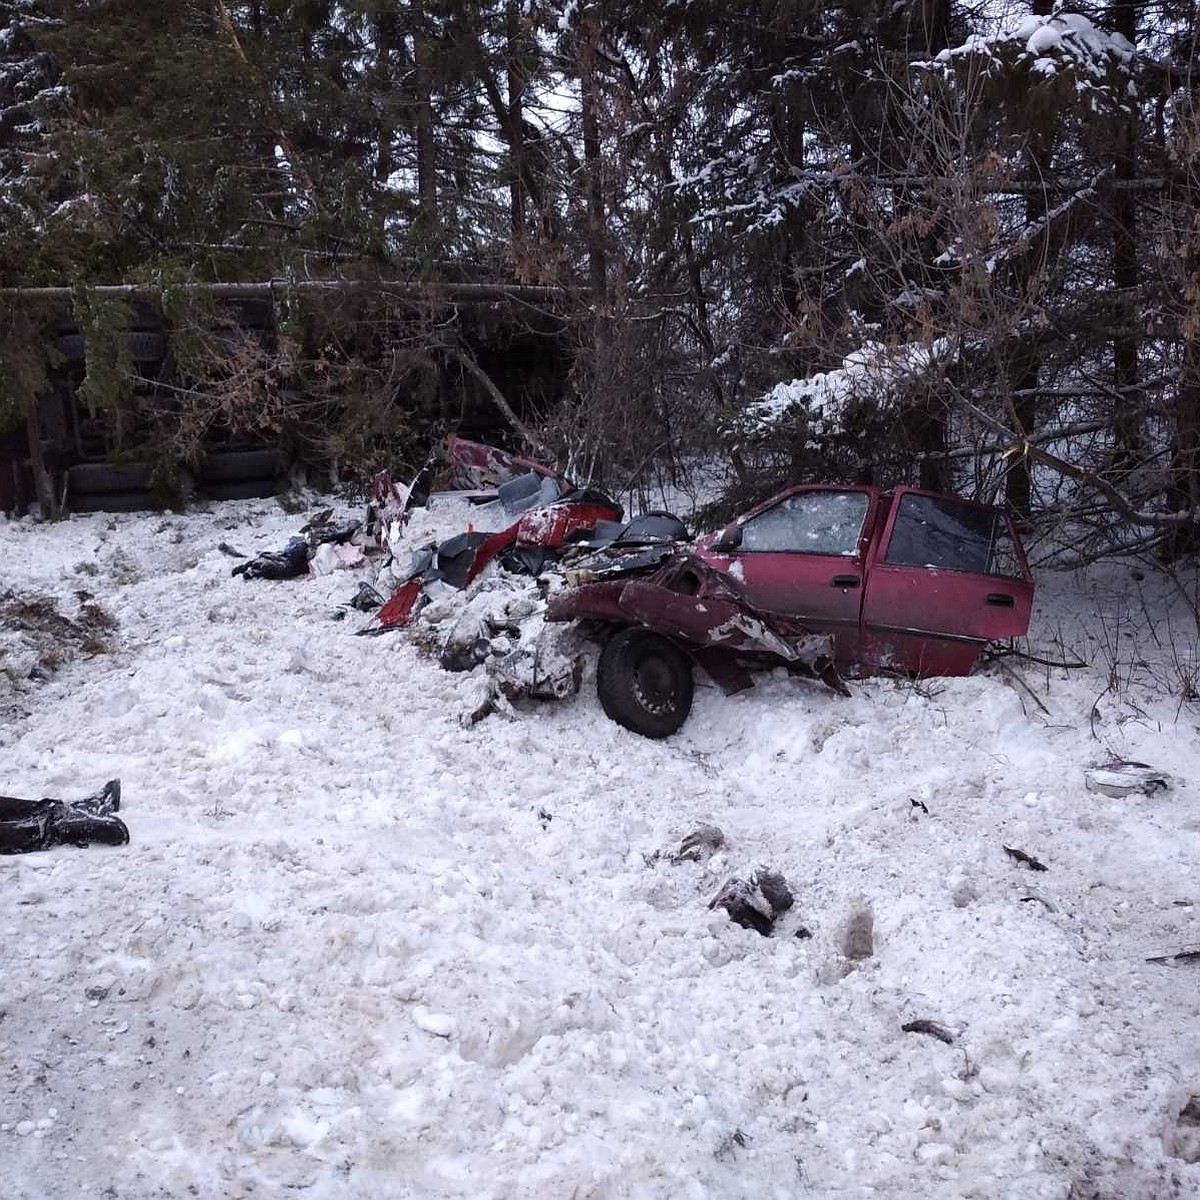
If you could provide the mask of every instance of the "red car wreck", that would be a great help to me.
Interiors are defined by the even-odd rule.
[[[567,576],[572,585],[550,597],[547,620],[585,620],[605,640],[597,672],[598,693],[609,717],[648,737],[667,737],[682,725],[691,709],[694,663],[728,692],[751,686],[750,666],[783,666],[845,692],[843,676],[893,672],[917,677],[967,674],[988,642],[1023,635],[1029,626],[1034,584],[1014,523],[1005,511],[956,496],[903,487],[887,492],[868,486],[804,485],[784,491],[685,551],[656,557],[612,548]]]

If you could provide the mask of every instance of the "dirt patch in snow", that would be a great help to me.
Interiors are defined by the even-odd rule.
[[[75,617],[64,615],[54,597],[10,591],[0,596],[0,677],[9,693],[23,690],[31,684],[44,681],[68,662],[109,652],[111,636],[117,626],[117,620],[90,597],[81,597]]]

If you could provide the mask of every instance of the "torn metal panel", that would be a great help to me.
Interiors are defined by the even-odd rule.
[[[832,670],[833,652],[831,639],[789,618],[755,609],[726,577],[690,553],[673,556],[665,565],[627,566],[621,578],[597,580],[566,589],[549,599],[547,620],[564,621],[581,618],[641,626],[682,643],[725,692],[744,690],[751,682],[749,674],[737,662],[738,657],[763,658],[824,678]]]
[[[390,628],[406,626],[418,610],[425,582],[419,578],[414,578],[401,585],[391,597],[378,611],[378,620],[382,626]]]
[[[509,453],[492,446],[450,434],[445,441],[445,453],[449,468],[449,487],[456,489],[495,489],[504,483],[531,472],[539,476],[559,481],[568,491],[570,485],[552,469],[531,459]]]

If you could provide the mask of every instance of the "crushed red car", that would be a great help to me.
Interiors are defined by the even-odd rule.
[[[887,492],[868,486],[801,485],[784,491],[689,548],[666,556],[608,550],[567,577],[575,584],[551,596],[545,617],[552,621],[585,620],[604,641],[597,672],[598,693],[608,716],[648,737],[667,737],[683,724],[692,706],[694,665],[700,665],[727,692],[750,686],[749,667],[782,665],[845,692],[844,677],[889,671],[917,677],[968,674],[988,642],[1024,635],[1030,622],[1034,584],[1016,528],[1006,511],[951,495],[904,487]]]

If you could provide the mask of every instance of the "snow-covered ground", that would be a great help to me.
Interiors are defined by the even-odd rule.
[[[1091,670],[1021,669],[1028,691],[1002,672],[917,686],[880,680],[855,685],[852,700],[781,676],[733,699],[700,687],[692,720],[668,742],[647,742],[606,720],[589,685],[579,699],[461,726],[482,686],[476,677],[446,674],[402,635],[354,637],[365,617],[331,618],[358,583],[353,572],[277,584],[233,579],[220,540],[250,551],[280,546],[302,521],[264,501],[183,516],[87,516],[52,526],[0,521],[1,588],[56,596],[69,616],[85,588],[119,621],[109,653],[71,661],[40,686],[0,698],[0,792],[73,797],[119,775],[131,845],[0,858],[0,1193],[7,1200],[59,1197],[610,1197],[959,1197],[1157,1200],[1200,1196],[1200,1167],[1170,1153],[1176,1114],[1200,1085],[1200,965],[1147,964],[1146,958],[1200,946],[1200,706],[1178,694],[1196,655],[1196,626],[1166,583],[1122,570],[1041,579],[1036,644],[1058,639],[1093,662]],[[769,939],[706,907],[726,878],[762,863],[784,872],[798,900]],[[1113,800],[1084,790],[1084,769],[1114,756],[1143,759],[1173,774],[1171,792]],[[671,864],[670,851],[701,822],[719,825],[728,843],[710,862]],[[954,1044],[900,1028],[922,1018],[946,1027]],[[1035,874],[1004,854],[1005,844],[1034,854],[1050,868]]]

